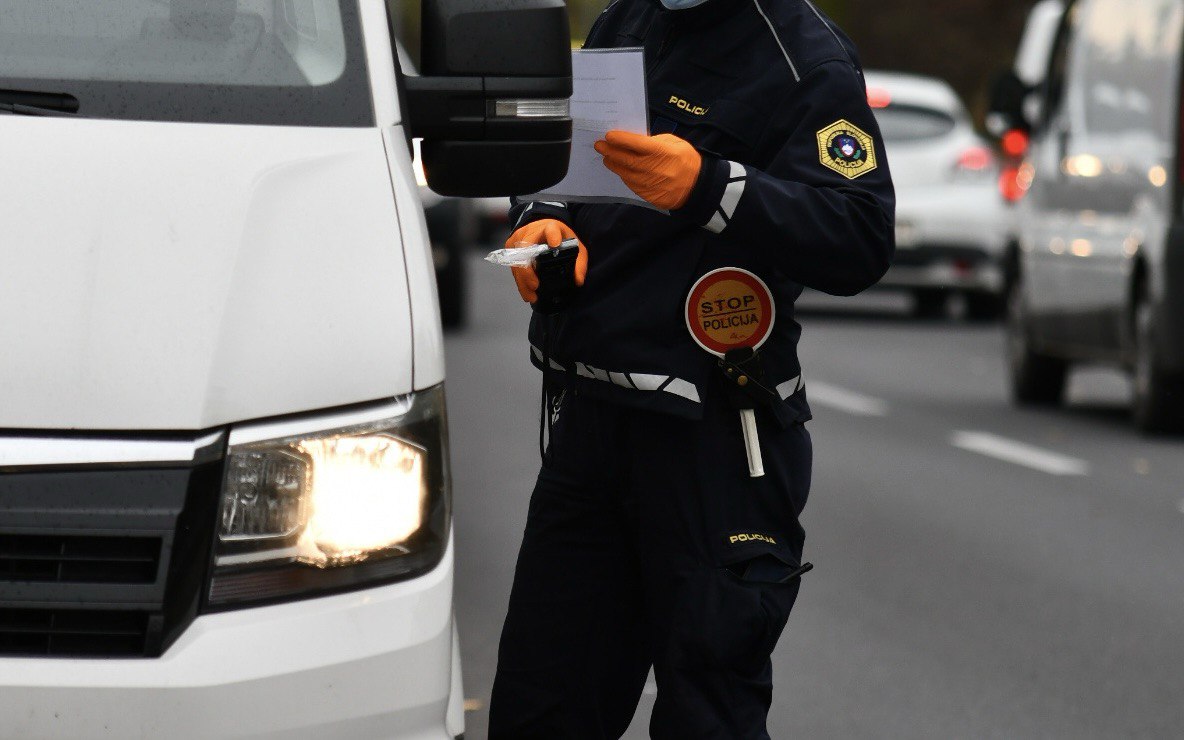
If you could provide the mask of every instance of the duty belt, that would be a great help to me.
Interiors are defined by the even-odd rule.
[[[582,362],[576,362],[570,368],[552,358],[547,358],[547,365],[550,369],[565,373],[572,372],[577,376],[605,382],[630,390],[669,393],[695,403],[702,403],[698,388],[691,382],[674,376],[635,372],[611,371],[600,369]],[[799,375],[776,385],[774,389],[781,400],[786,400],[801,390],[804,386],[803,377]],[[533,356],[538,364],[543,364],[544,360],[543,352],[532,344],[531,348]]]

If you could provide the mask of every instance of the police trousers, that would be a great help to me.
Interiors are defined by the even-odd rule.
[[[767,739],[766,719],[772,698],[771,655],[797,596],[804,531],[797,522],[809,491],[812,453],[809,435],[801,423],[783,429],[767,414],[758,418],[766,477],[749,478],[739,416],[716,399],[707,398],[702,422],[621,406],[569,392],[563,399],[531,501],[500,647],[490,709],[490,740],[571,740],[619,738],[629,726],[652,666],[657,684],[656,704],[649,724],[652,739]]]

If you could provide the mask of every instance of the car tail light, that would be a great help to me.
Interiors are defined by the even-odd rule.
[[[1010,165],[1004,168],[999,179],[999,187],[1001,195],[1008,203],[1016,203],[1024,197],[1030,188],[1033,180],[1034,172],[1031,165],[1027,163],[1017,165]]]
[[[1002,151],[1008,158],[1018,159],[1023,157],[1027,152],[1030,142],[1030,137],[1028,133],[1020,129],[1012,129],[1003,134],[1000,145]]]
[[[987,170],[993,166],[994,162],[994,156],[988,148],[981,146],[975,146],[964,151],[960,156],[956,166],[958,170],[966,172],[981,172]]]
[[[874,109],[881,109],[886,108],[891,104],[892,100],[891,94],[886,90],[879,88],[868,88],[867,91],[869,105]]]
[[[1031,137],[1027,131],[1019,128],[1012,128],[1005,132],[1000,139],[1000,149],[1004,157],[1004,164],[998,182],[1000,193],[1007,203],[1016,203],[1024,197],[1031,185],[1033,174],[1031,166],[1023,161],[1030,147]]]

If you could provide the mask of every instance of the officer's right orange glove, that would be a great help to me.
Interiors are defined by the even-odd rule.
[[[608,131],[603,140],[595,142],[594,148],[603,158],[604,166],[619,176],[630,189],[656,207],[665,210],[678,209],[685,205],[691,194],[702,167],[702,155],[687,141],[672,134],[649,136],[618,130]]]
[[[514,231],[507,240],[505,246],[509,248],[519,248],[545,243],[554,248],[559,246],[563,240],[577,238],[575,232],[566,224],[556,219],[541,219],[527,224]],[[524,301],[532,304],[536,302],[539,279],[533,266],[511,268],[519,293]],[[575,268],[575,279],[577,286],[582,286],[585,280],[589,255],[584,245],[580,241]]]

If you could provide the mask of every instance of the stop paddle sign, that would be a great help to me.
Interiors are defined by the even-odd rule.
[[[775,320],[775,304],[768,286],[755,274],[739,268],[726,267],[711,271],[696,281],[687,297],[685,316],[689,332],[697,344],[709,353],[726,360],[727,352],[740,349],[757,350],[770,336]],[[742,405],[739,411],[750,476],[756,478],[764,475],[755,411],[750,405]],[[751,382],[747,375],[737,379],[740,386]]]
[[[730,350],[745,348],[757,349],[769,338],[775,321],[775,304],[769,288],[757,275],[739,268],[726,267],[711,271],[696,281],[688,295],[685,310],[685,318],[691,335],[699,346],[711,354],[722,357]]]

